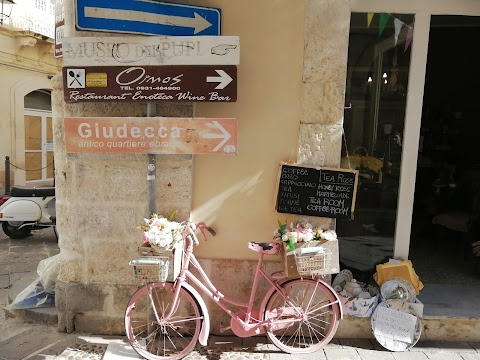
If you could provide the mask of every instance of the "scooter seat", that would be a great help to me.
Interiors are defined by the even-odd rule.
[[[40,197],[55,196],[55,187],[42,187],[38,188],[20,187],[15,186],[11,188],[10,192],[10,196],[13,197]]]

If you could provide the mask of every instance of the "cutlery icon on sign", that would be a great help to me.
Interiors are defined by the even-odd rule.
[[[68,87],[77,87],[72,85],[75,83],[78,83],[79,87],[84,87],[84,84],[81,83],[79,79],[82,78],[83,73],[80,71],[76,72],[76,74],[73,70],[69,70],[68,73],[69,77],[73,80],[69,83]]]

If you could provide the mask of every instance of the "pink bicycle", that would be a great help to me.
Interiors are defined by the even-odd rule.
[[[181,270],[175,282],[167,282],[161,269],[165,266],[165,258],[144,260],[143,265],[157,268],[155,281],[144,277],[143,281],[144,285],[137,290],[128,303],[125,315],[125,326],[128,340],[137,353],[147,359],[181,359],[191,352],[198,341],[201,345],[206,346],[210,330],[210,319],[206,304],[196,289],[187,280],[194,284],[231,316],[231,329],[237,336],[247,337],[266,333],[273,344],[283,351],[294,354],[315,352],[327,344],[333,337],[338,327],[342,314],[341,304],[335,291],[318,276],[291,279],[277,273],[269,275],[265,273],[263,266],[263,255],[279,253],[281,243],[248,243],[249,248],[260,253],[250,296],[247,303],[228,298],[218,291],[208,277],[193,254],[193,244],[198,244],[198,240],[194,233],[195,229],[210,229],[204,224],[186,223],[183,233],[184,250]],[[254,300],[261,274],[271,286],[264,296],[259,309],[254,309]],[[132,260],[137,278],[142,259]],[[202,280],[196,277],[189,269],[190,263],[196,268]],[[233,305],[238,311],[232,310]]]

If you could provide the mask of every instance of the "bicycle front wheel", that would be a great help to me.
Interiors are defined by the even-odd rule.
[[[287,299],[278,291],[275,291],[267,302],[264,315],[265,320],[271,320],[267,328],[267,334],[273,344],[283,351],[294,354],[315,352],[327,344],[333,337],[339,325],[340,309],[335,297],[329,289],[313,279],[293,279],[281,285],[283,291]]]
[[[151,283],[142,287],[133,295],[128,304],[125,315],[125,327],[128,339],[133,348],[140,356],[150,360],[173,359],[181,359],[193,350],[197,341],[201,327],[202,315],[201,309],[193,295],[182,287],[180,290],[178,302],[174,304],[174,288],[173,283]],[[165,318],[171,310],[174,305],[173,315],[167,319]]]

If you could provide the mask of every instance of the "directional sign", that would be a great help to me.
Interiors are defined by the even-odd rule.
[[[128,37],[77,37],[63,38],[63,55],[64,66],[92,66],[139,65],[143,66],[154,65],[238,65],[240,60],[240,53],[239,36],[170,36],[130,36]]]
[[[237,66],[203,66],[133,66],[127,67],[123,66],[97,67],[63,67],[64,98],[67,103],[86,102],[120,102],[133,101],[137,102],[160,101],[178,101],[191,102],[195,101],[208,102],[234,102],[237,98]]]
[[[237,120],[232,118],[174,118],[152,117],[143,118],[133,117],[120,118],[116,117],[73,117],[64,119],[65,136],[67,153],[122,153],[151,154],[237,154]]]
[[[55,10],[54,8],[55,16],[55,27],[54,50],[54,58],[58,58],[62,57],[63,53],[62,44],[63,37],[65,25],[65,12],[64,7],[63,0],[55,0]]]
[[[198,6],[143,0],[76,0],[76,24],[78,29],[114,32],[180,36],[197,35],[221,35],[221,10],[217,8],[211,8]]]

